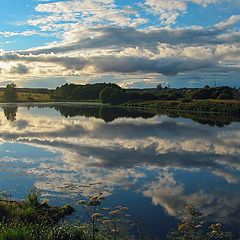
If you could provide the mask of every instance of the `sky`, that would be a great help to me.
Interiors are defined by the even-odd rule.
[[[0,86],[4,86],[9,83],[14,82],[20,87],[43,87],[52,88],[67,83],[83,84],[101,82],[114,82],[125,88],[144,88],[155,87],[159,84],[175,87],[201,87],[206,85],[215,86],[227,85],[240,88],[240,0],[81,0],[1,0],[0,15]]]

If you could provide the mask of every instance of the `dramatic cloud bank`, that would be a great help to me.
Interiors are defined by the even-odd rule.
[[[31,48],[27,47],[21,50],[8,51],[4,50],[0,51],[0,71],[2,76],[1,81],[17,80],[20,84],[26,84],[28,79],[32,80],[41,78],[46,79],[63,78],[67,81],[89,82],[102,81],[114,81],[124,86],[132,87],[142,81],[142,85],[151,86],[161,82],[173,82],[176,86],[187,85],[196,80],[196,85],[204,85],[203,78],[207,81],[219,79],[220,84],[239,85],[237,78],[239,73],[240,47],[240,36],[239,31],[240,15],[234,14],[234,10],[238,4],[238,1],[219,0],[153,0],[137,1],[129,5],[125,3],[117,3],[113,0],[70,0],[53,2],[51,1],[34,4],[34,17],[30,17],[25,23],[30,30],[18,31],[0,31],[0,36],[5,38],[28,37],[44,38],[48,40],[46,45]],[[192,19],[190,15],[193,6],[202,12],[202,16],[207,13],[208,9],[215,6],[219,17],[214,23],[204,22],[200,24],[192,24]],[[223,14],[220,9],[225,6],[232,14]],[[181,18],[186,18],[183,24]],[[53,37],[57,41],[50,41]]]

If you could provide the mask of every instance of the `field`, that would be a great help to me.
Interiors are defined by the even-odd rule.
[[[47,102],[51,101],[50,99],[50,95],[48,94],[33,93],[29,93],[19,92],[21,93],[17,93],[18,97],[18,102]],[[0,91],[0,102],[4,102],[3,95],[3,91]]]

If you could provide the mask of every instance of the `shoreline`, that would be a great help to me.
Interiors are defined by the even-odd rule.
[[[189,102],[183,102],[180,100],[172,100],[168,101],[164,100],[155,101],[135,102],[129,102],[122,104],[118,104],[114,105],[107,103],[103,103],[95,101],[53,101],[23,102],[0,102],[0,107],[5,107],[18,106],[22,107],[48,106],[88,106],[90,107],[97,106],[101,107],[102,106],[117,108],[124,108],[130,110],[138,110],[155,114],[166,112],[170,113],[173,112],[177,113],[196,114],[211,114],[216,115],[227,116],[240,117],[240,101],[227,100],[223,101],[217,101],[209,99],[210,100],[197,100]]]
[[[180,100],[165,101],[165,100],[156,101],[136,102],[130,102],[120,105],[126,107],[130,109],[135,109],[147,111],[157,114],[160,112],[165,111],[171,112],[172,111],[181,113],[198,114],[210,114],[230,116],[236,116],[240,117],[240,101],[224,100],[226,101],[215,101],[210,99],[208,100],[197,100],[189,102],[183,102]]]
[[[111,106],[108,104],[97,102],[92,101],[92,102],[83,101],[79,102],[73,101],[74,102],[68,101],[64,102],[64,101],[46,101],[48,102],[42,101],[44,102],[12,102],[14,103],[6,102],[0,102],[0,107],[3,106],[34,106],[43,105],[41,106],[47,105],[45,106],[52,105],[73,105],[78,106],[76,105],[83,106],[87,106],[85,105],[94,106]]]

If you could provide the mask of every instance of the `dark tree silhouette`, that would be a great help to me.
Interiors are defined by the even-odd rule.
[[[7,102],[17,102],[17,95],[16,86],[17,88],[16,84],[12,83],[7,85],[5,90],[4,93],[3,97],[6,103]]]
[[[11,121],[15,121],[16,119],[16,114],[18,110],[18,107],[14,106],[5,106],[4,108],[3,106],[4,114],[7,120]]]

